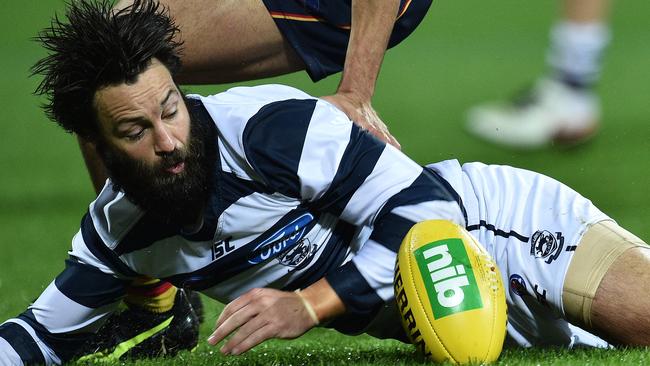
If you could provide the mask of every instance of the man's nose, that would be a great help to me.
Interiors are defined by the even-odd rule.
[[[154,129],[154,149],[157,154],[163,154],[171,152],[176,148],[173,137],[169,130],[164,126],[160,126],[155,128]]]

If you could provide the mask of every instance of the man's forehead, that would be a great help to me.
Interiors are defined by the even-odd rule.
[[[111,119],[118,119],[124,114],[140,112],[153,112],[157,107],[162,105],[173,99],[174,95],[178,95],[178,91],[166,67],[159,63],[154,63],[142,73],[138,77],[134,83],[123,83],[115,85],[110,85],[97,90],[94,97],[96,106],[100,117],[107,117]]]

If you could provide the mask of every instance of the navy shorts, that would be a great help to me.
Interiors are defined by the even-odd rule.
[[[343,67],[350,33],[351,13],[351,0],[262,0],[283,35],[306,65],[306,70],[313,81],[317,81],[327,76],[341,71]],[[398,16],[389,41],[389,48],[395,46],[413,32],[425,15],[433,0],[401,0]]]

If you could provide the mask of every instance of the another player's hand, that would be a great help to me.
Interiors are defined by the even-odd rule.
[[[221,349],[221,353],[237,355],[247,351],[264,341],[273,338],[293,339],[303,334],[316,325],[306,308],[301,297],[297,293],[264,288],[256,288],[247,292],[227,305],[216,322],[215,330],[208,340],[208,344],[215,345],[234,331],[234,334]]]
[[[322,97],[321,98],[333,104],[340,109],[353,121],[362,128],[367,130],[379,139],[388,143],[400,149],[401,147],[397,140],[391,135],[386,126],[373,108],[369,100],[364,101],[350,93],[337,92],[336,94]]]

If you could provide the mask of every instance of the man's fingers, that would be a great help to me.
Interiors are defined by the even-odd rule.
[[[246,305],[246,301],[242,301],[241,297],[236,299],[232,302],[226,305],[220,314],[215,324],[215,329],[220,327],[224,320],[230,317],[233,313],[237,311],[241,308]]]
[[[258,329],[264,327],[268,321],[264,320],[263,314],[257,314],[257,316],[251,318],[246,322],[239,327],[239,328],[234,334],[224,345],[221,349],[221,352],[227,353],[248,337]]]
[[[238,311],[243,307],[247,305],[255,296],[255,294],[259,293],[260,289],[255,288],[245,293],[231,302],[227,305],[225,307],[219,316],[215,324],[215,329],[219,327],[223,321],[229,317],[234,313]]]
[[[252,334],[230,350],[230,354],[237,355],[246,352],[264,341],[275,337],[276,332],[271,325],[267,325],[252,333]]]
[[[221,349],[220,351],[225,354],[230,354],[237,355],[247,351],[253,347],[270,338],[272,338],[276,335],[276,331],[272,323],[268,321],[261,316],[257,316],[242,326],[237,331],[226,343]]]
[[[218,325],[213,333],[208,338],[208,343],[214,346],[238,328],[245,324],[259,312],[252,306],[245,306],[241,307],[231,315],[227,315],[223,317],[218,321]]]
[[[268,289],[258,289],[258,291],[251,291],[227,306],[225,310],[226,314],[218,322],[219,326],[208,339],[209,344],[215,345],[234,332],[232,336],[220,350],[226,354],[239,354],[270,338],[276,337],[285,338],[294,338],[303,334],[319,322],[314,321],[299,294],[283,291]]]
[[[230,317],[232,313],[239,309],[229,308],[229,307],[232,303],[225,307],[219,315],[217,320],[216,320],[214,328],[216,329],[220,327],[224,320]]]

